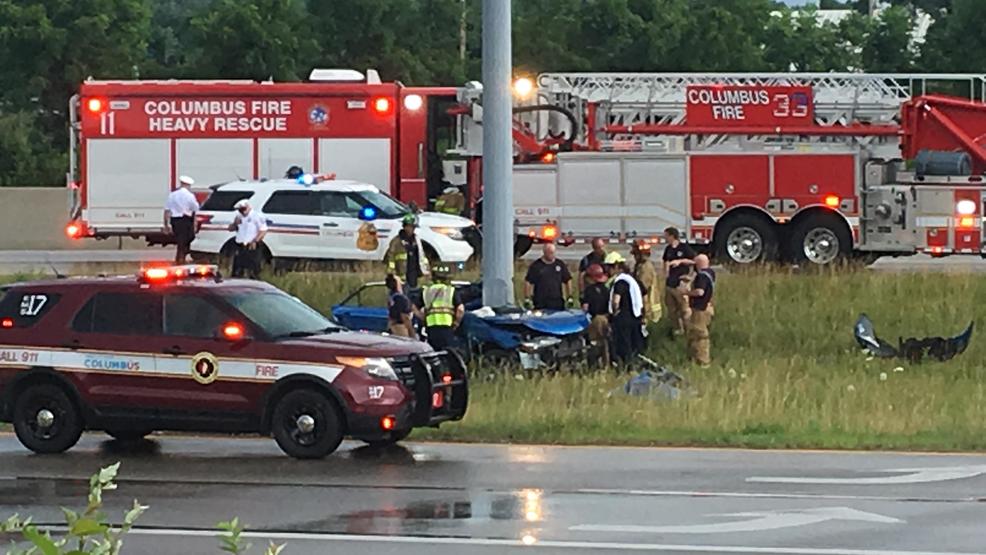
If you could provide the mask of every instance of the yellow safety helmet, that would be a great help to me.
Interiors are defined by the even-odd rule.
[[[612,265],[626,262],[624,256],[618,252],[612,251],[606,255],[604,260],[604,264],[608,265]]]

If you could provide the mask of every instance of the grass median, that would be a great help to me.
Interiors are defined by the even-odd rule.
[[[694,394],[673,403],[607,395],[626,381],[628,375],[612,372],[544,377],[502,375],[490,381],[473,380],[469,412],[464,421],[433,430],[417,430],[412,438],[451,440],[563,444],[696,445],[759,447],[877,448],[933,450],[973,450],[986,448],[986,389],[982,364],[986,348],[975,332],[968,352],[946,363],[909,364],[896,360],[867,359],[852,339],[853,324],[862,311],[872,318],[881,337],[895,343],[898,336],[955,335],[980,316],[986,296],[986,279],[971,273],[891,273],[846,269],[807,274],[764,269],[720,274],[716,296],[716,317],[712,327],[714,364],[710,369],[693,368],[686,360],[683,340],[669,340],[666,326],[659,324],[652,329],[648,356],[687,376]],[[362,277],[351,274],[342,279],[313,274],[295,274],[273,279],[281,286],[325,311],[346,291],[355,287]]]
[[[694,393],[671,403],[608,394],[626,381],[628,375],[601,371],[582,375],[528,376],[500,375],[492,379],[472,380],[469,412],[462,422],[445,425],[439,430],[417,430],[411,439],[564,444],[669,445],[870,449],[961,450],[986,449],[986,389],[982,364],[986,350],[976,331],[968,351],[951,361],[910,364],[897,360],[868,359],[855,344],[851,329],[860,312],[869,314],[881,337],[895,343],[898,336],[955,335],[980,316],[986,296],[986,280],[974,273],[891,273],[846,269],[799,275],[786,270],[759,270],[720,274],[716,295],[716,317],[712,327],[713,365],[707,369],[693,368],[686,360],[683,340],[669,340],[664,324],[653,326],[647,355],[687,377]],[[364,281],[380,277],[356,271],[348,273],[293,273],[270,277],[271,281],[324,312]],[[477,377],[489,374],[476,368]]]

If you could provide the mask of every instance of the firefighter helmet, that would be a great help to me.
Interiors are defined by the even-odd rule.
[[[437,280],[446,281],[450,279],[452,274],[452,270],[449,266],[444,264],[439,264],[441,265],[436,266],[432,272],[433,277]]]
[[[418,226],[418,219],[416,215],[409,213],[403,216],[402,221],[402,225],[407,226],[405,225]]]
[[[604,260],[604,265],[613,265],[618,264],[625,263],[625,259],[623,255],[618,252],[612,251],[607,254]]]
[[[651,252],[651,244],[645,240],[639,239],[633,242],[631,249],[631,253],[639,253],[643,255],[649,255]]]

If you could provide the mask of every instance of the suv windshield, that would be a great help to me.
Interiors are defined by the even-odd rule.
[[[345,329],[330,321],[321,314],[296,298],[281,292],[251,292],[224,296],[226,300],[256,325],[275,338],[302,337],[338,331]]]
[[[389,196],[383,193],[376,191],[362,191],[354,194],[363,202],[372,205],[378,209],[380,217],[386,219],[394,219],[402,217],[403,215],[411,212],[410,208]]]

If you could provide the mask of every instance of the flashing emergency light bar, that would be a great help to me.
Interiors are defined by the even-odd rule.
[[[212,278],[218,281],[221,277],[218,266],[214,265],[182,265],[180,266],[156,267],[143,269],[138,275],[139,281],[143,283],[162,283],[173,282],[184,279],[205,278]]]

